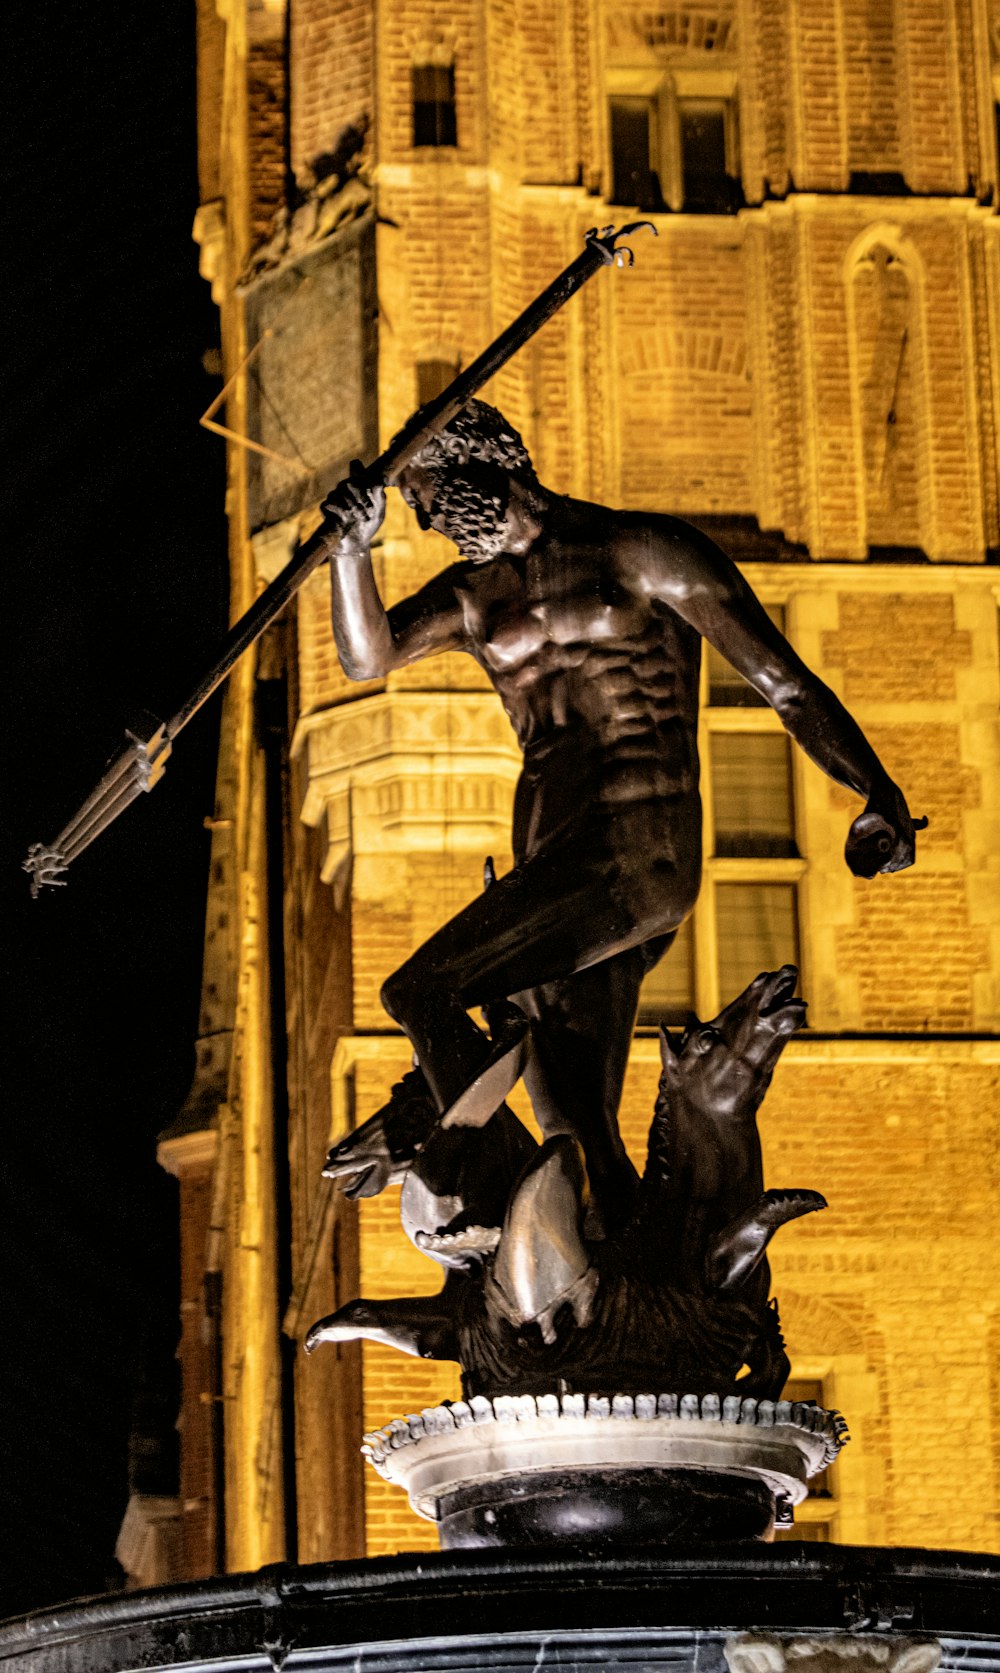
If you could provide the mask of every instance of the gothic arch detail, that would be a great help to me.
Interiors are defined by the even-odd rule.
[[[884,222],[871,227],[854,243],[845,263],[857,490],[866,545],[933,548],[931,466],[926,434],[926,361],[922,267],[917,252],[896,226]]]
[[[862,1324],[827,1299],[788,1290],[781,1287],[778,1294],[783,1334],[791,1351],[803,1348],[817,1352],[821,1343],[823,1356],[859,1355],[869,1357],[871,1345],[868,1341]]]

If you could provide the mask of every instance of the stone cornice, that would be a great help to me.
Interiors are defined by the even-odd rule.
[[[182,1178],[186,1172],[213,1166],[218,1146],[218,1129],[213,1127],[160,1138],[157,1148],[157,1161],[164,1170],[178,1178]]]
[[[352,854],[407,853],[444,848],[488,852],[491,845],[509,840],[511,803],[521,758],[505,714],[491,691],[403,691],[375,693],[300,719],[291,747],[304,763],[306,784],[300,815],[310,827],[325,822],[327,851],[322,870],[323,881],[332,882]]]

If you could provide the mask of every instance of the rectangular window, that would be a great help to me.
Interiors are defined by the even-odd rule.
[[[776,969],[786,963],[798,963],[796,890],[793,884],[757,883],[718,883],[715,889],[718,983],[723,1002],[727,1002],[740,993],[761,972]]]
[[[455,74],[453,65],[415,65],[411,68],[413,124],[413,143],[415,147],[430,147],[455,146],[457,142],[455,99]]]
[[[726,213],[738,206],[738,183],[728,171],[727,123],[732,119],[725,101],[682,99],[678,101],[678,130],[683,208],[686,213]]]
[[[734,213],[744,202],[740,181],[736,71],[721,65],[710,70],[679,67],[669,71],[652,67],[618,68],[608,71],[610,164],[610,201],[649,212]]]
[[[460,369],[457,363],[441,360],[419,361],[416,366],[417,405],[422,406],[434,399],[444,391],[456,377]]]
[[[794,833],[789,739],[784,732],[718,733],[711,740],[712,807],[714,819],[715,855],[721,857],[770,858],[794,857],[797,852]]]
[[[621,97],[610,100],[610,130],[612,165],[612,181],[611,198],[614,203],[636,207],[649,211],[663,210],[664,206],[657,172],[652,162],[659,152],[659,139],[656,100],[640,97]]]
[[[791,743],[777,716],[717,651],[706,645],[699,738],[702,772],[704,872],[698,904],[672,947],[643,983],[639,1009],[639,1025],[683,1022],[692,1010],[707,1022],[762,972],[799,961],[798,885],[807,869],[797,847]],[[784,632],[785,612],[782,605],[763,605],[778,631]]]
[[[688,918],[679,929],[672,947],[645,979],[642,985],[638,1020],[641,1026],[682,1025],[695,1007],[694,972],[694,941],[692,920]]]

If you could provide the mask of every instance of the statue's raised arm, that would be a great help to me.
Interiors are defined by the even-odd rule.
[[[385,490],[350,479],[339,486],[323,506],[327,524],[342,518],[343,535],[330,563],[333,632],[342,669],[349,679],[360,681],[382,678],[394,670],[432,654],[464,648],[461,611],[454,591],[446,577],[436,577],[420,591],[387,611],[378,593],[372,566],[371,545],[382,524],[385,510]]]
[[[863,732],[828,686],[804,664],[762,606],[734,563],[713,541],[691,525],[674,518],[636,519],[626,518],[619,543],[620,559],[629,584],[653,601],[667,604],[717,649],[777,713],[787,731],[825,773],[866,800],[866,806],[851,827],[846,846],[846,860],[855,874],[868,877],[901,870],[915,863],[915,834],[927,821],[912,819],[903,793],[885,770]]]

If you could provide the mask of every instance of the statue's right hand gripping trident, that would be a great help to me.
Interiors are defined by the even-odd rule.
[[[350,475],[337,485],[323,503],[321,508],[327,529],[331,530],[338,525],[341,530],[339,552],[366,552],[381,527],[385,515],[386,497],[384,486],[370,484],[361,462],[356,460],[351,464]]]

